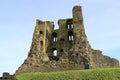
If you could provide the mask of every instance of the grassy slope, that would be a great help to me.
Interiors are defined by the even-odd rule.
[[[56,72],[41,73],[27,73],[19,75],[17,75],[18,80],[120,80],[120,68],[112,68],[110,69],[97,69],[83,70],[76,70],[70,71]]]

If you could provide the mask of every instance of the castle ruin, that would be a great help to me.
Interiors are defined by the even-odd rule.
[[[86,35],[85,32],[83,21],[82,11],[81,6],[75,6],[72,11],[73,17],[71,18],[66,19],[62,19],[58,20],[59,29],[55,30],[54,29],[54,22],[48,21],[46,21],[36,20],[36,25],[33,36],[31,47],[27,58],[24,62],[18,69],[16,72],[16,74],[31,72],[49,72],[53,71],[72,70],[86,69],[93,68],[103,68],[118,67],[119,65],[119,61],[113,58],[107,57],[109,56],[102,55],[102,51],[92,49],[90,45]]]

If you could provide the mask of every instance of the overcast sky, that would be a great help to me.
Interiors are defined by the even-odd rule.
[[[77,5],[81,5],[82,6],[84,21],[85,31],[92,48],[97,49],[99,49],[104,52],[102,53],[111,57],[116,58],[120,60],[120,0],[0,0],[0,75],[2,75],[2,72],[9,72],[12,74],[14,73],[27,57],[30,47],[32,41],[33,33],[36,24],[36,19],[39,19],[44,21],[48,20],[49,21],[54,21],[55,23],[56,28],[58,27],[57,22],[58,19],[62,19],[71,18],[72,16],[72,10],[73,6]]]

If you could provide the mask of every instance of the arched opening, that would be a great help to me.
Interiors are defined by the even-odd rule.
[[[72,19],[68,19],[66,25],[67,29],[73,29],[73,20]]]
[[[57,33],[55,31],[52,35],[53,39],[53,42],[57,42]]]
[[[56,48],[52,48],[52,55],[49,56],[49,59],[52,60],[58,61],[59,59],[58,52]]]
[[[58,55],[57,50],[56,48],[53,48],[52,51],[53,56],[57,56]]]
[[[67,29],[73,29],[73,25],[74,24],[71,23],[67,24]]]
[[[68,33],[68,39],[69,41],[73,41],[74,40],[73,33],[74,32],[70,31]]]

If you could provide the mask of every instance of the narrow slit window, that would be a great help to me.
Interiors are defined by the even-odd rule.
[[[40,45],[43,46],[43,41],[40,41]]]

